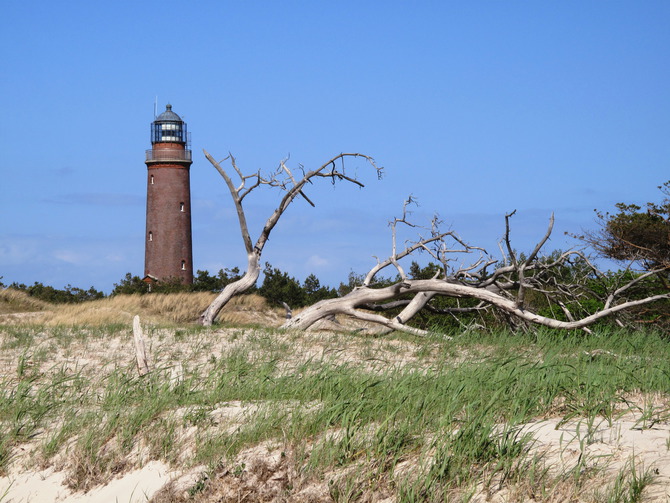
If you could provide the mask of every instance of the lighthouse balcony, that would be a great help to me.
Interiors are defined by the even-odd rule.
[[[192,162],[192,154],[191,150],[171,149],[151,149],[146,151],[146,162],[159,161],[185,161]]]

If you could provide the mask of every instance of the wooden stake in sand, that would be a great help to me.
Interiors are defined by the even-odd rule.
[[[144,339],[139,317],[137,314],[133,320],[133,330],[135,345],[138,370],[139,375],[143,376],[150,372]]]

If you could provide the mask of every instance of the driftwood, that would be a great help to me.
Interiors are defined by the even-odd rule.
[[[292,317],[292,310],[290,306],[285,302],[282,302],[282,304],[286,312],[285,316],[286,320],[290,320]]]
[[[140,322],[140,318],[137,314],[133,320],[133,330],[135,345],[137,365],[138,367],[138,372],[140,376],[144,376],[150,372],[149,363],[144,337]]]

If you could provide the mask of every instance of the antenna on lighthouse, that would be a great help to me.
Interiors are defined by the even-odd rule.
[[[157,115],[157,94],[155,98],[154,109],[154,119],[156,119]]]

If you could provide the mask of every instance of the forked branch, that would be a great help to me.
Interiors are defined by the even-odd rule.
[[[312,183],[314,179],[323,178],[329,179],[334,183],[341,180],[361,187],[365,186],[355,177],[347,174],[345,168],[345,159],[361,158],[372,167],[378,179],[382,176],[383,168],[377,166],[373,158],[362,153],[343,153],[336,155],[316,169],[306,172],[300,167],[303,176],[298,178],[286,164],[287,159],[281,161],[278,168],[273,172],[266,176],[258,172],[246,175],[238,168],[235,158],[231,155],[218,163],[208,152],[204,151],[205,156],[223,178],[227,186],[238,217],[239,228],[242,236],[247,256],[247,270],[239,280],[227,285],[204,312],[200,316],[201,324],[210,326],[221,310],[230,299],[254,286],[260,274],[261,257],[265,245],[279,220],[298,196],[304,198],[310,205],[315,206],[304,192],[306,183]],[[268,218],[254,242],[250,233],[243,204],[244,198],[260,186],[268,186],[285,192],[277,207]],[[220,164],[228,159],[239,180],[237,187],[227,171]]]

